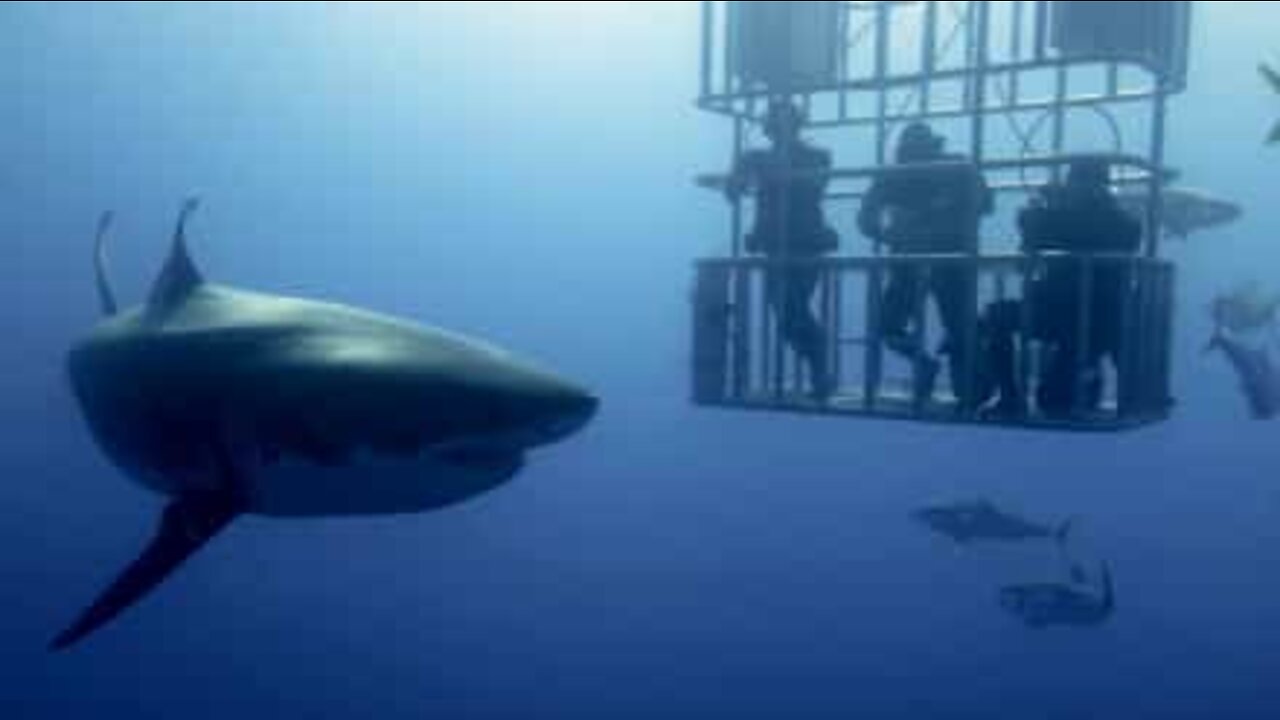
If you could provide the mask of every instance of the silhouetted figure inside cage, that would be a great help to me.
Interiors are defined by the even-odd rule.
[[[1103,400],[1103,362],[1118,366],[1122,345],[1122,322],[1132,298],[1133,274],[1124,257],[1140,250],[1142,225],[1122,209],[1111,189],[1110,165],[1102,158],[1081,158],[1071,162],[1065,183],[1046,186],[1018,216],[1024,251],[1031,253],[1051,253],[1027,289],[1032,336],[1046,346],[1047,354],[1038,379],[1036,398],[1040,411],[1050,416],[1097,411]],[[1000,404],[1007,409],[1025,405],[1015,374],[1013,338],[1022,308],[1011,302],[990,307],[984,321],[990,353],[986,364],[991,368],[1001,395]]]
[[[862,234],[887,247],[894,256],[922,256],[920,261],[892,265],[883,297],[878,329],[887,347],[913,364],[913,398],[918,407],[932,399],[940,362],[929,349],[918,319],[924,316],[922,303],[933,296],[945,335],[940,352],[948,357],[951,382],[962,408],[972,408],[976,395],[966,374],[966,324],[974,313],[965,310],[973,304],[977,269],[960,257],[977,251],[980,219],[993,211],[993,197],[977,166],[963,155],[945,153],[945,140],[924,123],[916,122],[905,128],[898,142],[896,167],[889,168],[873,182],[864,200],[857,220]],[[924,256],[952,255],[949,260],[932,260]]]
[[[763,255],[772,261],[765,274],[766,298],[777,320],[780,336],[809,367],[811,395],[823,402],[833,393],[827,333],[812,309],[813,298],[822,274],[815,260],[838,249],[839,235],[827,224],[823,207],[832,163],[830,152],[808,143],[800,134],[806,118],[790,101],[776,100],[770,106],[764,122],[764,132],[771,146],[743,154],[730,176],[727,191],[732,200],[751,189],[756,201],[754,226],[745,239],[747,252]]]

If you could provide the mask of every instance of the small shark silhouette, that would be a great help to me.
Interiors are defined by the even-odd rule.
[[[1270,420],[1280,415],[1280,376],[1268,352],[1263,348],[1251,347],[1232,336],[1219,327],[1207,347],[1206,352],[1221,351],[1239,378],[1241,390],[1246,397],[1252,417],[1257,420]]]
[[[1070,519],[1057,527],[1049,527],[1033,523],[1003,512],[986,499],[926,508],[913,513],[913,517],[935,532],[945,536],[960,545],[983,541],[1008,542],[1049,539],[1061,544],[1068,540],[1074,523]]]
[[[1110,569],[1104,564],[1101,571],[1101,590],[1086,590],[1074,585],[1051,583],[1036,583],[1009,585],[999,591],[999,603],[1002,609],[1019,619],[1028,627],[1035,629],[1054,627],[1087,627],[1100,625],[1108,621],[1115,611],[1115,591]]]
[[[1230,292],[1217,296],[1208,308],[1218,329],[1238,334],[1248,334],[1270,329],[1275,331],[1280,311],[1280,294],[1265,292],[1257,283],[1249,282]]]
[[[198,203],[189,200],[179,217],[170,255],[144,306],[122,312],[106,273],[105,237],[112,221],[108,214],[99,222],[95,250],[97,289],[105,320],[69,352],[69,379],[94,439],[110,460],[139,485],[171,499],[149,546],[51,646],[55,651],[74,645],[136,603],[240,515],[308,517],[418,513],[462,502],[504,483],[520,472],[528,450],[560,441],[581,429],[596,412],[597,400],[585,390],[478,341],[350,307],[247,292],[206,282],[188,253],[185,228]]]

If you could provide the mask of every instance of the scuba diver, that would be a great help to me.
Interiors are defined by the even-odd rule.
[[[1104,563],[1101,569],[1099,588],[1088,588],[1075,581],[1087,579],[1077,570],[1073,570],[1073,584],[1039,583],[1010,585],[999,590],[999,604],[1001,608],[1021,621],[1029,628],[1040,629],[1051,627],[1089,627],[1100,626],[1109,620],[1115,611],[1115,591],[1109,567]]]
[[[1082,261],[1070,255],[1133,255],[1141,248],[1142,225],[1123,210],[1110,188],[1110,164],[1103,158],[1083,157],[1071,161],[1065,184],[1046,187],[1018,217],[1024,252],[1034,255],[1045,250],[1067,253],[1067,257],[1051,259],[1041,276],[1031,282],[1024,302],[1030,303],[1032,334],[1050,349],[1050,358],[1039,379],[1036,401],[1042,413],[1052,416],[1068,415],[1078,408],[1087,411],[1097,410],[1103,397],[1103,359],[1117,366],[1122,343],[1122,318],[1129,291],[1129,270],[1117,262],[1093,262],[1090,297],[1081,297]],[[985,364],[992,372],[993,389],[1000,392],[999,408],[1011,413],[1024,412],[1026,401],[1015,372],[1014,335],[1018,332],[1023,306],[1017,300],[994,303],[983,317]],[[1088,307],[1087,353],[1081,356],[1080,340],[1081,311]]]
[[[826,222],[823,207],[832,161],[830,153],[805,141],[800,134],[806,120],[803,112],[788,100],[774,99],[767,110],[763,130],[772,147],[745,153],[731,173],[725,193],[736,202],[749,188],[756,197],[755,226],[746,237],[746,250],[778,262],[766,271],[766,296],[778,323],[780,336],[809,366],[812,398],[822,403],[833,393],[833,376],[828,366],[829,346],[826,331],[812,310],[812,300],[820,278],[820,269],[808,262],[838,250],[839,236]]]
[[[892,255],[968,254],[977,248],[980,219],[994,210],[993,196],[975,163],[962,155],[945,153],[945,140],[922,121],[908,124],[900,136],[896,154],[897,165],[875,179],[862,203],[857,222],[862,235],[887,246]],[[880,331],[888,348],[913,363],[913,401],[920,408],[931,399],[940,364],[924,345],[923,328],[915,327],[920,311],[919,302],[932,295],[936,303],[945,336],[940,354],[948,356],[950,379],[962,409],[972,407],[975,394],[963,374],[965,366],[966,304],[974,302],[975,269],[959,263],[933,263],[927,268],[919,264],[895,264],[890,268],[879,320]]]

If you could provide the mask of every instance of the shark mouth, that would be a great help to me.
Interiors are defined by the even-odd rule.
[[[523,452],[508,449],[477,446],[461,446],[434,453],[441,462],[466,470],[488,473],[509,472],[514,473],[523,467],[525,460]]]

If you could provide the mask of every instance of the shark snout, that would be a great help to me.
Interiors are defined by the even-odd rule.
[[[573,436],[587,426],[597,413],[599,408],[599,399],[590,392],[568,385],[563,385],[546,401],[541,420],[537,424],[534,431],[540,444],[552,444]]]
[[[575,383],[540,369],[513,363],[494,370],[478,388],[486,396],[481,402],[491,408],[494,425],[488,433],[492,436],[501,436],[512,446],[527,449],[554,444],[566,439],[581,431],[596,415],[600,402],[595,394]]]

